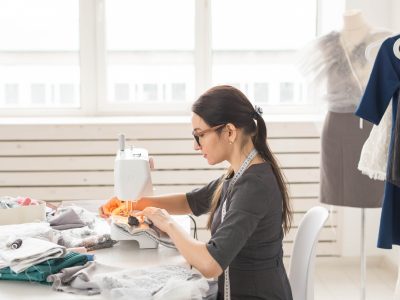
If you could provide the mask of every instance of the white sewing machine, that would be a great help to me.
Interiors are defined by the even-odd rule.
[[[153,195],[153,190],[150,172],[150,165],[148,153],[146,149],[133,147],[125,148],[125,136],[121,134],[119,137],[119,149],[116,156],[114,170],[114,193],[117,198],[122,201],[126,201],[127,206],[133,210],[135,209],[135,201],[142,196]],[[145,235],[134,236],[125,231],[111,222],[111,237],[115,240],[136,240],[139,244],[139,248],[157,248],[159,244]]]

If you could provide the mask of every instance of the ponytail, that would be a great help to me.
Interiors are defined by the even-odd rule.
[[[266,125],[264,120],[261,115],[257,113],[255,117],[256,121],[257,121],[256,132],[252,139],[255,148],[262,158],[266,161],[270,162],[273,172],[277,180],[278,185],[282,196],[282,226],[285,234],[289,232],[292,222],[292,212],[288,190],[286,186],[284,174],[281,171],[277,160],[270,149],[267,142],[267,134]]]

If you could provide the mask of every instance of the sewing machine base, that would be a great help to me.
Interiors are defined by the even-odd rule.
[[[155,241],[149,237],[143,234],[144,235],[132,235],[116,225],[112,223],[111,223],[110,227],[110,231],[111,237],[113,240],[122,241],[128,241],[130,240],[137,241],[140,249],[153,249],[158,248],[159,243]]]

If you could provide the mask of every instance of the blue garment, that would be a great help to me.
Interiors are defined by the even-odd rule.
[[[396,123],[396,114],[399,100],[400,78],[400,59],[394,55],[394,51],[399,52],[399,49],[394,49],[395,42],[400,39],[399,35],[386,39],[381,46],[374,64],[367,87],[359,105],[355,113],[358,116],[375,124],[379,123],[391,100],[393,109],[391,139],[389,149],[393,149],[394,128]],[[393,244],[400,245],[400,188],[386,181],[380,224],[378,243],[379,248],[391,249]]]

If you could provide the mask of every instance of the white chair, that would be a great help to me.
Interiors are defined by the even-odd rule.
[[[293,300],[314,300],[314,267],[316,252],[316,247],[318,240],[319,233],[327,219],[329,215],[328,211],[325,207],[316,206],[307,211],[300,223],[294,242],[293,250],[290,262],[289,279],[292,290]]]

